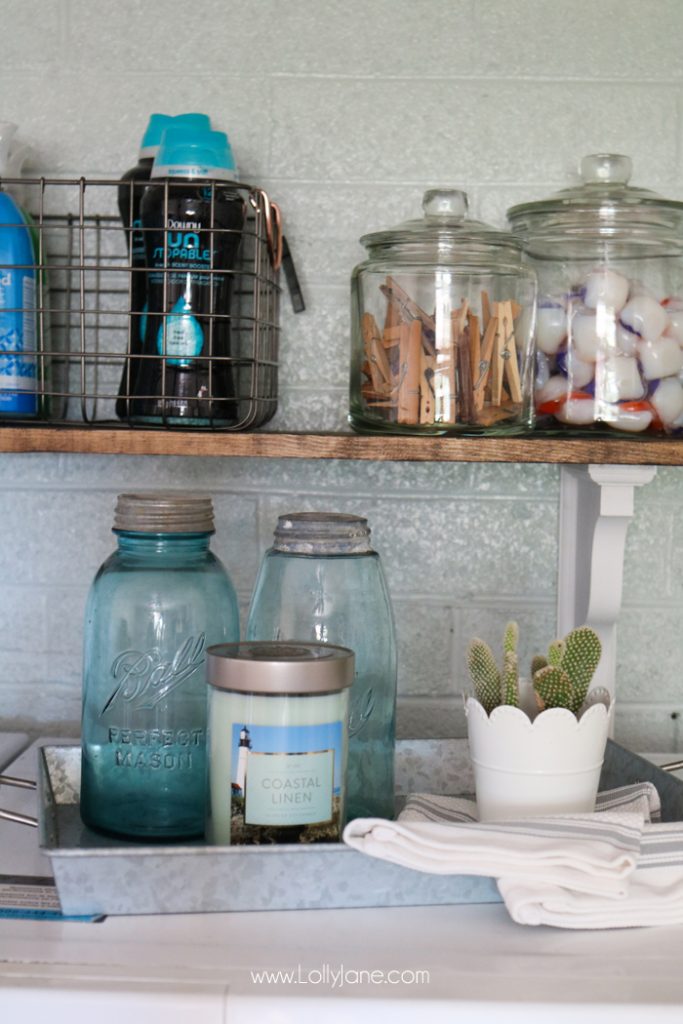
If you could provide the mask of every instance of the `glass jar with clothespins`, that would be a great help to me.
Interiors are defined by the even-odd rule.
[[[533,425],[533,334],[536,292],[535,274],[522,263],[521,246],[514,236],[467,217],[467,195],[460,190],[443,189],[426,191],[423,200],[424,217],[360,238],[369,256],[352,274],[352,347],[349,420],[355,430],[415,434],[507,434],[528,431]]]

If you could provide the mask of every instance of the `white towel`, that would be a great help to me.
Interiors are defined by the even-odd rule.
[[[683,823],[646,825],[643,832],[640,855],[636,868],[628,878],[626,892],[621,899],[604,898],[597,894],[588,895],[564,886],[533,882],[521,877],[503,877],[498,880],[498,887],[507,909],[513,919],[522,924],[537,925],[542,924],[575,929],[598,929],[683,924]]]
[[[513,878],[533,891],[545,887],[565,887],[575,892],[615,900],[625,895],[629,877],[638,863],[644,822],[659,811],[659,801],[654,787],[648,783],[602,794],[600,813],[552,816],[508,822],[480,823],[476,821],[476,805],[470,801],[417,794],[408,799],[405,809],[395,823],[379,819],[356,819],[346,826],[342,837],[348,845],[365,853],[417,870],[441,874],[458,874]]]

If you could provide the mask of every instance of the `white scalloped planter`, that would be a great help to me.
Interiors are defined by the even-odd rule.
[[[567,709],[553,708],[541,712],[532,720],[520,709],[509,706],[496,707],[489,715],[475,698],[467,698],[465,705],[471,758],[474,770],[479,819],[488,821],[542,815],[593,811],[614,704],[597,703],[585,710],[579,719]]]

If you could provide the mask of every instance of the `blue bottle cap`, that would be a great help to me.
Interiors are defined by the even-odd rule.
[[[174,123],[165,130],[151,173],[151,178],[185,178],[235,181],[239,177],[228,138],[225,133]]]
[[[184,125],[202,130],[211,130],[211,124],[208,115],[197,113],[187,113],[174,116],[157,113],[153,113],[150,117],[145,133],[142,139],[139,154],[140,158],[156,157],[163,135],[167,128],[173,125]]]

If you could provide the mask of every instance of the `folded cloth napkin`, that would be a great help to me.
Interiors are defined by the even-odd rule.
[[[628,876],[634,871],[640,855],[641,838],[645,822],[658,813],[659,801],[654,787],[647,783],[603,794],[605,809],[593,814],[558,815],[509,822],[479,823],[476,819],[476,804],[466,800],[417,794],[410,797],[396,822],[379,819],[358,819],[348,822],[342,837],[348,845],[367,854],[418,870],[433,873],[508,877],[527,882],[532,890],[542,886],[565,887],[575,892],[616,899],[626,894]]]
[[[545,924],[564,928],[591,929],[683,924],[683,823],[645,825],[642,836],[640,856],[636,868],[627,881],[627,890],[622,899],[604,898],[597,894],[587,894],[559,885],[550,885],[541,880],[537,883],[521,876],[498,878],[498,887],[507,909],[513,919],[519,923],[533,925]]]

